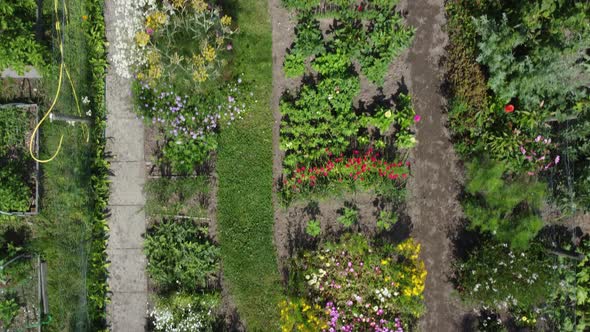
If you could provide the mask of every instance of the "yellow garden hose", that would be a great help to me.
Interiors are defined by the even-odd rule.
[[[46,163],[55,159],[59,153],[62,146],[64,135],[62,134],[56,151],[50,158],[42,160],[35,156],[33,150],[34,140],[42,124],[50,115],[58,101],[61,91],[64,69],[70,84],[76,105],[77,111],[80,116],[82,116],[78,98],[71,76],[65,62],[63,47],[63,40],[61,37],[61,26],[59,20],[57,19],[58,15],[58,0],[54,0],[54,11],[56,19],[56,25],[55,23],[60,53],[60,65],[58,82],[58,86],[54,97],[52,103],[47,111],[34,128],[29,143],[29,153],[34,160],[40,163]],[[86,131],[87,143],[89,140],[89,130],[85,124],[83,124],[84,131]],[[67,7],[65,1],[63,2],[64,10],[67,16]]]

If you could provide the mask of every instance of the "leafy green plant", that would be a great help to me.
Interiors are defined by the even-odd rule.
[[[21,74],[24,73],[26,66],[33,66],[42,71],[45,69],[48,52],[46,47],[35,40],[34,25],[35,25],[37,9],[37,1],[33,0],[1,0],[0,5],[0,39],[0,71],[8,68],[12,68]]]
[[[305,56],[300,52],[296,51],[288,54],[286,56],[284,64],[284,69],[286,77],[297,77],[302,76],[305,72]]]
[[[0,300],[0,320],[4,329],[9,329],[14,319],[18,314],[20,307],[17,302],[13,299],[6,299],[4,300]]]
[[[349,228],[358,222],[358,217],[359,213],[357,209],[353,208],[345,207],[342,210],[342,214],[341,216],[337,218],[337,221],[344,226],[344,227]]]
[[[27,132],[30,128],[30,121],[29,113],[21,108],[13,107],[7,108],[0,108],[0,156],[3,156],[3,159],[8,157],[12,154],[20,152],[19,150],[24,150],[25,142],[27,139]]]
[[[0,210],[7,212],[29,212],[32,194],[31,190],[23,178],[22,169],[22,165],[18,165],[15,161],[8,164],[3,164],[0,170],[0,183],[3,183],[0,187]]]
[[[509,178],[507,174],[508,170],[506,165],[500,162],[480,161],[475,160],[467,165],[468,173],[468,181],[466,190],[469,195],[463,202],[465,214],[469,220],[471,227],[494,234],[501,241],[507,241],[515,248],[525,248],[543,226],[543,222],[540,216],[540,208],[546,194],[546,185],[530,177],[526,178],[520,177]]]
[[[325,50],[322,34],[319,26],[319,22],[306,15],[300,17],[295,30],[295,39],[292,51],[299,53],[301,53],[304,58],[321,53]]]
[[[379,86],[382,86],[390,64],[395,58],[410,46],[413,40],[414,33],[414,29],[406,27],[403,23],[402,15],[380,12],[372,21],[367,33],[368,40],[361,50],[359,60],[362,71],[369,80]]]
[[[313,237],[316,237],[320,235],[321,231],[321,229],[320,222],[316,220],[311,220],[307,222],[306,231],[307,234]]]
[[[157,286],[163,290],[169,290],[180,289],[190,291],[206,287],[209,280],[215,276],[219,268],[219,250],[207,237],[207,229],[189,221],[181,221],[165,219],[159,222],[152,227],[147,234],[144,247],[148,261],[147,271]]]
[[[389,231],[398,221],[398,216],[393,212],[381,211],[379,217],[376,222],[377,230],[382,231]]]

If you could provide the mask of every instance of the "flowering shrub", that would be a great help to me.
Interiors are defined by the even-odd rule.
[[[357,235],[347,235],[341,239],[341,243],[329,243],[315,252],[307,252],[293,261],[293,268],[295,288],[300,295],[305,297],[311,307],[318,306],[325,309],[324,321],[328,326],[327,331],[402,331],[412,325],[413,321],[424,312],[423,293],[426,274],[424,263],[419,260],[420,245],[409,239],[397,245],[387,245],[380,247],[372,247],[364,237]]]
[[[207,294],[192,295],[180,293],[172,296],[171,298],[159,299],[154,308],[149,314],[154,332],[183,332],[206,331],[214,331],[214,325],[218,317],[216,313],[217,308],[220,302],[219,294]]]
[[[154,87],[163,81],[174,82],[178,85],[183,85],[184,91],[198,86],[209,79],[213,79],[219,74],[223,63],[223,53],[228,51],[229,38],[234,32],[231,27],[232,19],[228,16],[222,16],[220,10],[209,5],[202,0],[192,0],[188,1],[172,1],[169,7],[162,3],[158,3],[155,10],[150,8],[144,12],[145,21],[140,30],[135,33],[135,40],[141,57],[145,59],[135,70],[138,79]],[[194,44],[194,47],[184,47],[186,43]]]
[[[118,74],[129,79],[135,74],[141,80],[154,84],[169,77],[168,81],[177,81],[184,80],[193,85],[198,85],[208,79],[213,78],[218,74],[222,63],[222,53],[229,48],[229,38],[235,31],[231,28],[232,22],[230,16],[223,16],[219,9],[208,4],[202,0],[169,1],[153,0],[122,0],[126,3],[121,5],[115,14],[126,19],[115,21],[115,52],[112,56],[112,61]],[[184,47],[185,43],[190,41],[196,47]]]

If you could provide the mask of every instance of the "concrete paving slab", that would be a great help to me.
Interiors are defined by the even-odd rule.
[[[147,262],[142,249],[119,249],[107,248],[107,252],[111,263],[110,268],[109,285],[112,292],[146,292],[147,280],[145,269]]]
[[[106,130],[107,142],[107,150],[113,153],[112,161],[140,161],[144,160],[144,124],[136,119],[124,119],[116,119],[117,125],[111,126],[107,126]]]
[[[145,196],[143,189],[145,182],[145,161],[131,162],[123,162],[111,161],[111,170],[114,174],[114,176],[110,177],[111,183],[111,193],[109,203],[109,205],[134,205],[143,206],[145,203]]]
[[[127,206],[110,206],[111,214],[109,222],[110,229],[109,234],[108,247],[114,249],[142,249],[144,240],[143,235],[146,231],[145,214],[143,207]]]
[[[110,324],[110,331],[115,332],[145,332],[147,323],[146,314],[148,309],[147,302],[148,300],[147,293],[143,292],[137,293],[125,293],[117,292],[112,295],[111,302],[107,307],[107,320]]]

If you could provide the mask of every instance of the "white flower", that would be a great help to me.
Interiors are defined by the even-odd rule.
[[[90,117],[92,116],[92,111],[90,110],[89,109],[86,113],[87,116]]]
[[[89,96],[83,96],[82,98],[82,102],[84,105],[88,105],[90,102],[89,98],[87,97]]]

